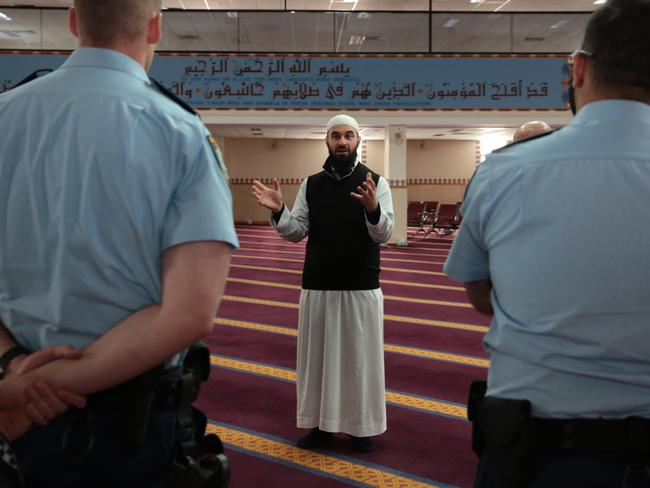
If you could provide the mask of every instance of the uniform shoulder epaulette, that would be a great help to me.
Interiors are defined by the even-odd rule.
[[[40,69],[35,71],[14,85],[9,89],[14,89],[18,87],[26,84],[46,74],[53,72],[53,69],[46,68],[44,69]]]
[[[518,141],[514,142],[495,150],[491,152],[495,153],[499,153],[509,149],[515,146],[522,144],[541,138],[545,137],[555,132],[557,129],[549,131]]]
[[[151,82],[160,92],[162,94],[168,98],[188,112],[194,115],[199,115],[190,105],[170,91],[160,83],[153,78],[149,77],[149,79]]]

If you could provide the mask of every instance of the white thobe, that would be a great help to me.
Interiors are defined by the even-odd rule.
[[[297,359],[297,426],[301,428],[319,427],[322,431],[341,432],[360,437],[377,435],[386,431],[383,330],[383,297],[381,289],[371,290],[317,290],[303,289],[300,296]],[[300,186],[292,211],[285,207],[278,224],[271,217],[271,223],[282,237],[292,242],[298,242],[309,234],[309,210],[306,200],[307,179]],[[379,177],[376,194],[381,210],[379,222],[374,225],[365,218],[370,238],[379,243],[386,243],[392,234],[394,217],[391,193],[386,178]]]

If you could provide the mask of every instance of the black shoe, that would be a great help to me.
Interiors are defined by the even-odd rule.
[[[350,436],[351,440],[351,445],[352,449],[359,452],[368,453],[373,451],[377,448],[376,442],[369,437],[360,437]]]
[[[322,431],[317,427],[311,430],[310,433],[302,437],[298,440],[296,444],[298,448],[308,449],[320,447],[327,445],[333,433]]]

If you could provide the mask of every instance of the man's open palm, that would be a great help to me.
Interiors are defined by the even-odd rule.
[[[275,213],[283,209],[283,203],[282,194],[278,180],[274,178],[273,181],[273,188],[269,188],[258,180],[254,180],[251,189],[253,195],[259,204]]]

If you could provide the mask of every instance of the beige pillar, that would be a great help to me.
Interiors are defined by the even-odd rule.
[[[391,189],[394,208],[395,222],[393,233],[390,242],[400,245],[407,245],[407,192],[406,177],[407,139],[406,126],[387,126],[384,148],[384,169],[383,173],[389,181]]]

